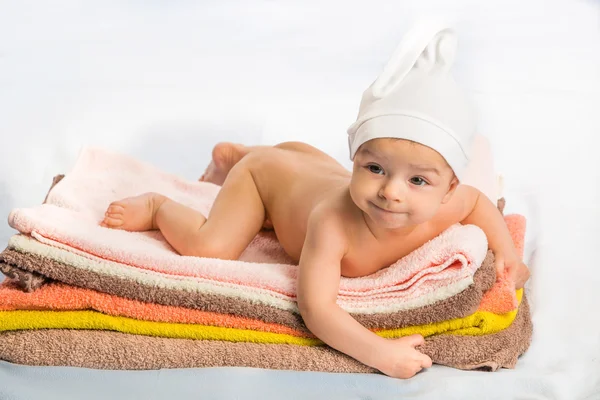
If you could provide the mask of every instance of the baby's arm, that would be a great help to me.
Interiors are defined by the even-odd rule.
[[[502,215],[498,209],[487,197],[478,190],[472,187],[465,185],[460,185],[456,193],[465,206],[463,216],[460,221],[464,224],[472,224],[480,227],[487,236],[489,247],[494,253],[498,268],[505,268],[510,276],[515,282],[517,288],[522,287],[529,277],[529,271],[519,256],[507,226]]]
[[[431,367],[431,359],[413,348],[423,343],[423,337],[416,335],[394,340],[382,338],[364,327],[338,306],[336,302],[341,274],[340,269],[340,262],[346,251],[346,235],[338,215],[322,215],[326,212],[315,211],[309,218],[306,237],[301,256],[297,290],[299,309],[306,324],[313,334],[332,347],[356,359],[364,364],[375,368],[392,377],[407,378],[411,377],[423,368]]]

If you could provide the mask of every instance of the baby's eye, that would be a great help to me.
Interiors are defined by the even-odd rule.
[[[366,167],[370,170],[369,171],[375,174],[379,174],[380,175],[384,173],[383,168],[377,165],[373,165],[373,164]]]
[[[428,184],[429,183],[422,178],[420,177],[414,177],[410,179],[410,182],[418,186],[424,186]]]

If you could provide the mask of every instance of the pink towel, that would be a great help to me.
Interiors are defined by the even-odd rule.
[[[159,192],[206,215],[220,187],[207,183],[186,181],[129,157],[97,149],[86,149],[81,154],[73,170],[49,193],[46,204],[30,208],[13,210],[9,216],[9,224],[21,232],[32,236],[41,242],[92,258],[97,257],[119,263],[125,267],[162,273],[176,277],[191,277],[238,286],[262,289],[294,298],[297,269],[272,237],[259,235],[246,250],[239,261],[232,261],[182,256],[175,253],[159,232],[134,233],[103,228],[98,225],[109,203],[121,198],[147,192]],[[394,298],[406,300],[434,294],[438,300],[452,296],[471,284],[474,273],[484,259],[487,249],[486,237],[479,227],[455,225],[417,250],[385,269],[364,278],[342,279],[340,285],[340,299],[350,302],[368,298],[372,301]]]

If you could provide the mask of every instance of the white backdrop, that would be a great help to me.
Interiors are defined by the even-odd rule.
[[[598,147],[600,130],[600,2],[592,0],[545,1],[422,1],[298,1],[159,1],[121,0],[94,2],[64,1],[0,1],[0,213],[4,219],[11,208],[30,206],[41,202],[54,174],[68,171],[82,146],[99,145],[126,152],[194,180],[200,176],[209,159],[211,146],[221,140],[268,145],[287,140],[302,140],[324,149],[349,166],[345,130],[355,119],[362,91],[374,80],[414,16],[432,13],[456,17],[460,47],[454,76],[471,92],[480,114],[480,131],[491,139],[498,170],[504,174],[511,192],[523,197],[539,222],[542,235],[535,257],[531,284],[536,336],[525,363],[558,369],[586,392],[594,383],[589,367],[599,367],[600,339],[598,314],[600,275],[596,248],[600,243],[600,168]],[[5,224],[0,225],[0,244],[4,244],[12,232]]]

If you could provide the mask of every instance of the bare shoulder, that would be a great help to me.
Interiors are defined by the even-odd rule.
[[[335,201],[326,198],[312,209],[308,220],[306,236],[300,258],[300,265],[297,284],[298,288],[297,296],[300,309],[305,311],[311,308],[319,307],[325,302],[329,304],[335,304],[338,292],[339,282],[341,274],[341,262],[347,251],[348,242],[344,227],[343,216],[335,206]]]
[[[454,224],[462,221],[470,214],[478,200],[481,193],[478,189],[468,185],[459,185],[456,189],[450,200],[445,204],[441,206],[436,219],[440,222],[447,224]]]
[[[345,213],[334,198],[325,198],[314,207],[310,213],[308,220],[305,247],[307,246],[313,250],[316,246],[324,251],[327,249],[334,250],[337,253],[342,252],[344,255],[347,249],[348,239],[346,224]]]

